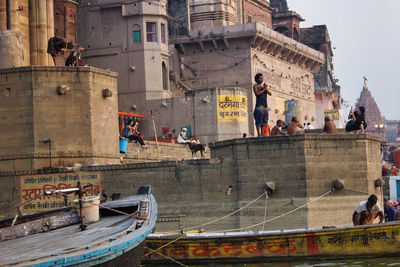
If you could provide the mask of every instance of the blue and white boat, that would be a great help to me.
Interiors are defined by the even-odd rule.
[[[151,186],[140,187],[137,194],[124,199],[106,202],[100,205],[100,220],[87,225],[87,228],[83,231],[79,228],[80,217],[78,212],[71,208],[67,208],[62,211],[42,213],[20,219],[21,223],[5,227],[7,224],[11,224],[12,220],[5,220],[0,222],[0,266],[93,266],[97,265],[104,266],[139,266],[142,259],[145,238],[154,230],[157,217],[157,203],[151,192]]]

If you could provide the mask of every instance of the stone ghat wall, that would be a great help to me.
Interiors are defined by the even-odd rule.
[[[374,187],[374,180],[379,178],[380,162],[379,138],[367,135],[335,135],[309,134],[284,137],[273,137],[237,139],[210,144],[212,159],[129,164],[109,166],[87,167],[85,171],[102,171],[102,186],[109,195],[113,192],[120,192],[124,196],[134,193],[140,185],[151,184],[159,206],[159,220],[156,231],[169,231],[196,226],[217,219],[242,207],[259,196],[264,192],[265,182],[276,182],[276,191],[267,199],[263,196],[253,204],[236,214],[214,224],[201,227],[207,231],[243,228],[263,221],[265,204],[267,202],[267,220],[271,220],[264,229],[282,229],[312,227],[328,225],[351,225],[351,215],[359,201],[366,199],[369,193],[376,193],[381,201],[380,189]],[[2,207],[16,205],[18,198],[18,184],[14,183],[14,176],[3,176],[0,203]],[[273,220],[276,217],[300,207],[308,201],[312,201],[330,190],[335,179],[342,179],[345,184],[345,189],[331,193],[317,201],[312,203],[309,208],[301,208],[283,217]],[[248,230],[261,230],[260,226]],[[228,194],[230,185],[232,189]]]
[[[237,169],[236,174],[239,181],[243,181],[249,187],[244,187],[241,193],[245,195],[251,195],[254,185],[267,181],[274,181],[276,185],[276,193],[270,197],[283,200],[280,205],[284,205],[287,198],[298,197],[311,201],[325,193],[332,187],[332,182],[337,179],[344,181],[345,189],[331,193],[322,199],[311,204],[307,210],[308,227],[319,227],[325,225],[344,225],[351,224],[351,216],[359,201],[367,199],[368,194],[375,193],[382,200],[380,188],[375,188],[374,184],[375,180],[381,177],[380,138],[369,135],[339,134],[335,135],[317,134],[307,134],[303,135],[242,139],[238,139],[210,144],[211,158],[224,158],[224,162],[230,162],[233,168]],[[303,203],[295,203],[292,207],[297,207]],[[283,213],[282,209],[274,215]]]

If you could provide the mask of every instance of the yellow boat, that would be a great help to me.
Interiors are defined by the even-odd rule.
[[[183,236],[160,234],[152,234],[147,237],[143,262],[152,264],[168,262],[172,259],[183,263],[206,262],[216,262],[221,261],[225,262],[242,260],[249,261],[266,260],[271,261],[333,258],[393,256],[398,256],[400,252],[400,222],[384,223],[365,226],[349,226],[330,228],[283,230],[273,231],[245,232],[215,233],[188,233]]]

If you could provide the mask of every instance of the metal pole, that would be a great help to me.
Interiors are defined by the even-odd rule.
[[[11,30],[11,7],[10,0],[6,0],[6,14],[7,26],[7,30]]]
[[[50,168],[52,168],[52,158],[51,160],[52,156],[51,151],[51,146],[52,140],[53,139],[49,138],[49,156],[50,164]]]
[[[81,231],[84,231],[87,227],[87,225],[85,223],[85,215],[83,213],[83,188],[80,182],[78,180],[77,187],[79,188],[78,193],[79,199],[79,203],[80,215],[81,223],[80,227]]]

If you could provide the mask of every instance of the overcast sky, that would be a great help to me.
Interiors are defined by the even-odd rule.
[[[379,107],[382,115],[389,119],[400,119],[400,28],[400,0],[286,0],[290,10],[295,11],[302,16],[305,21],[301,23],[301,27],[309,27],[313,25],[327,25],[333,47],[334,59],[335,77],[339,79],[338,83],[342,89],[342,96],[347,104],[354,106],[356,101],[359,97],[363,86],[363,76],[366,74],[368,87]]]

